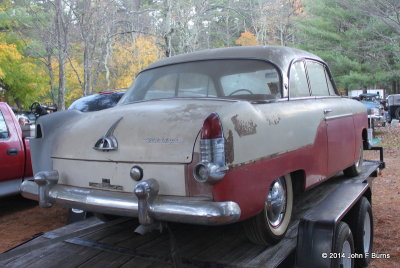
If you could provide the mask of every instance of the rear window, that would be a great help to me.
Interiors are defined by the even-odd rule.
[[[123,104],[138,101],[167,98],[231,98],[249,100],[260,100],[281,98],[281,82],[279,73],[275,66],[267,62],[259,60],[209,60],[205,61],[200,61],[170,65],[148,70],[139,74],[135,82],[130,88],[120,102]]]
[[[119,92],[109,93],[103,94],[101,93],[83,97],[73,102],[68,109],[70,110],[75,109],[84,112],[88,112],[101,110],[113,107],[116,105],[121,98],[125,91],[121,91]]]

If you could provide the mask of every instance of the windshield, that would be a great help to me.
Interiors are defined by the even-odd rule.
[[[259,60],[208,60],[170,65],[148,70],[140,73],[134,83],[123,97],[119,103],[124,104],[139,101],[166,98],[230,98],[250,100],[261,100],[281,98],[281,89],[280,76],[276,68],[271,64],[267,62]]]

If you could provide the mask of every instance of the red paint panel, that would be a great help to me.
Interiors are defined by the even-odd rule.
[[[281,176],[297,170],[304,170],[307,178],[305,187],[308,188],[318,183],[326,178],[327,168],[327,147],[326,128],[325,121],[322,121],[318,129],[314,144],[286,153],[280,155],[274,158],[267,158],[251,163],[231,168],[224,178],[221,182],[213,186],[213,195],[215,201],[233,201],[238,203],[242,210],[241,221],[257,214],[263,209],[266,196],[272,181]]]
[[[349,117],[340,118],[332,120],[327,121],[328,150],[329,154],[328,159],[328,176],[333,176],[339,171],[347,167],[348,167],[354,163],[355,147],[355,143],[356,137],[355,137],[353,117],[347,116]]]
[[[9,133],[9,137],[4,139],[0,139],[0,181],[4,181],[22,178],[23,172],[24,172],[25,156],[22,140],[21,139],[22,135],[22,131],[11,109],[4,103],[0,103],[0,108],[5,120]],[[16,149],[19,153],[16,155],[8,155],[7,152],[10,149]]]
[[[341,127],[334,125],[339,128],[334,133],[328,133],[328,127],[326,122],[322,121],[319,126],[315,140],[313,144],[293,151],[282,154],[274,158],[268,158],[231,168],[223,180],[219,183],[213,186],[213,195],[215,201],[233,201],[238,203],[242,211],[240,221],[258,214],[263,209],[266,196],[273,180],[283,175],[299,170],[304,170],[306,177],[305,186],[305,190],[317,185],[330,176],[334,175],[350,165],[344,163],[354,163],[358,157],[358,148],[362,131],[367,128],[366,113],[361,113],[347,119],[351,119],[346,123],[348,128]],[[332,154],[328,153],[328,147],[333,149],[335,144],[328,144],[328,140],[327,133],[334,135],[333,138],[342,138],[341,149],[349,149],[346,151],[334,151]],[[336,155],[337,159],[343,166],[337,165],[331,166],[328,172],[328,156]],[[348,154],[349,155],[340,155],[340,152]],[[340,122],[332,122],[335,124]]]

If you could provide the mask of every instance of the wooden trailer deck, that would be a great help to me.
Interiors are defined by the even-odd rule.
[[[11,250],[0,255],[0,267],[136,267],[280,267],[288,267],[294,263],[295,250],[297,243],[299,220],[317,208],[319,203],[345,183],[363,182],[369,177],[375,177],[380,162],[372,161],[365,161],[362,174],[352,179],[342,176],[338,176],[296,198],[294,210],[296,213],[285,238],[276,245],[268,247],[254,244],[248,242],[242,231],[240,223],[227,226],[210,227],[168,223],[164,225],[164,229],[162,233],[155,231],[142,236],[133,232],[137,225],[135,220],[127,218],[121,218],[105,223],[93,217],[46,233]]]

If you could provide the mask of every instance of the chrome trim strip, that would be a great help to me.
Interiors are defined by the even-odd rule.
[[[347,114],[343,114],[331,116],[327,116],[325,117],[325,121],[333,120],[336,119],[348,117],[352,117],[354,115],[350,113]]]
[[[164,196],[156,195],[149,203],[146,207],[146,212],[152,219],[160,221],[167,221],[203,225],[222,225],[236,222],[239,220],[241,213],[240,207],[237,203],[229,201],[225,202],[215,202],[198,198],[171,196]],[[101,213],[132,217],[139,217],[139,212],[138,199],[134,193],[75,187],[65,185],[55,184],[48,188],[44,195],[47,199],[45,203],[57,204],[72,208]],[[24,197],[35,200],[39,200],[39,189],[38,184],[33,181],[24,181],[21,185],[21,192]]]

